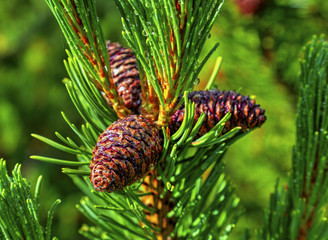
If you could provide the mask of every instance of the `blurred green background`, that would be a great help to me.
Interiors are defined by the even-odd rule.
[[[245,214],[240,220],[232,239],[238,239],[238,235],[246,228],[254,229],[261,226],[263,211],[268,205],[270,195],[278,178],[283,186],[290,168],[292,148],[295,138],[295,112],[297,101],[297,78],[299,70],[298,59],[301,55],[301,47],[311,39],[312,34],[326,33],[328,28],[328,2],[324,0],[227,0],[204,49],[204,56],[218,41],[222,44],[200,74],[201,83],[196,88],[202,89],[210,75],[217,56],[223,56],[223,63],[216,82],[218,88],[224,90],[237,90],[246,95],[256,95],[256,100],[266,111],[268,120],[263,126],[250,134],[231,147],[225,159],[227,163],[226,173],[233,183],[242,205],[245,209]],[[66,175],[61,173],[60,167],[42,163],[28,159],[32,154],[69,159],[74,157],[62,153],[32,138],[30,134],[35,133],[55,139],[55,130],[74,139],[73,134],[62,118],[60,112],[64,111],[73,123],[79,125],[83,122],[70,100],[61,80],[67,76],[64,65],[66,42],[53,16],[43,0],[10,0],[0,2],[0,157],[5,158],[9,169],[16,163],[22,163],[24,176],[33,182],[41,173],[44,177],[41,204],[42,215],[45,219],[47,210],[57,197],[63,200],[56,213],[53,232],[61,239],[82,239],[77,230],[85,220],[75,209],[75,204],[79,201],[81,194]],[[126,45],[121,36],[120,14],[112,1],[98,0],[97,5],[105,38],[114,41],[118,41]],[[259,8],[252,8],[252,3],[263,2]]]

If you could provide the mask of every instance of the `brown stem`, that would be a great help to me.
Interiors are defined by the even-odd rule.
[[[156,170],[152,170],[147,176],[144,181],[143,186],[146,192],[150,192],[152,194],[142,197],[143,203],[154,210],[154,213],[149,211],[145,210],[145,212],[147,219],[152,225],[153,227],[158,229],[158,231],[153,231],[153,232],[158,240],[173,240],[178,239],[175,237],[170,237],[170,235],[174,229],[175,223],[175,219],[171,218],[167,218],[167,213],[174,208],[174,204],[171,198],[171,192],[167,191],[162,200],[159,195],[164,191],[165,187],[162,181],[157,180],[158,176],[158,172]]]

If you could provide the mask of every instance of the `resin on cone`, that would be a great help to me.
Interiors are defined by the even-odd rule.
[[[260,108],[258,104],[248,96],[244,96],[233,91],[206,90],[208,91],[196,91],[188,94],[188,99],[195,103],[195,110],[194,125],[202,113],[205,113],[205,118],[199,131],[195,137],[199,137],[210,131],[229,111],[232,114],[230,118],[226,123],[224,128],[222,134],[226,133],[236,127],[240,127],[243,131],[257,127],[259,127],[266,121],[265,110]],[[184,117],[185,109],[184,102],[179,109],[173,114],[169,126],[171,134],[175,133],[181,125]],[[181,95],[178,100],[178,102],[181,98]]]
[[[93,157],[90,166],[91,172],[90,179],[95,190],[100,191],[112,192],[118,190],[123,190],[125,187],[134,183],[145,176],[150,170],[152,166],[156,165],[162,152],[162,138],[158,128],[144,117],[135,115],[131,115],[116,121],[101,134],[93,151]]]
[[[138,113],[138,109],[141,103],[141,88],[139,74],[135,56],[132,50],[127,48],[122,47],[119,43],[113,43],[109,41],[106,41],[107,48],[109,56],[110,63],[111,69],[111,73],[118,93],[122,99],[124,103],[124,105],[134,113]],[[111,105],[108,100],[105,94],[103,94],[110,106]]]

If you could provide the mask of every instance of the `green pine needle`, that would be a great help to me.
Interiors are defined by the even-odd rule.
[[[213,71],[210,77],[210,79],[209,79],[205,88],[205,90],[209,90],[213,89],[213,86],[217,75],[220,69],[222,62],[222,57],[218,57],[216,61],[215,65],[213,69]]]
[[[9,176],[6,167],[6,162],[2,159],[0,159],[0,233],[1,239],[12,240],[23,240],[27,239],[50,240],[51,236],[51,229],[55,206],[56,207],[60,202],[59,198],[55,201],[48,214],[48,219],[45,231],[43,226],[40,223],[38,215],[39,201],[39,196],[42,177],[39,177],[36,186],[34,197],[32,196],[30,183],[21,175],[21,167],[18,163],[12,172],[12,176]]]
[[[77,162],[65,160],[60,160],[55,158],[51,158],[40,156],[36,156],[34,155],[29,158],[33,159],[49,163],[54,164],[69,166],[79,166],[88,165],[91,163],[87,162]]]

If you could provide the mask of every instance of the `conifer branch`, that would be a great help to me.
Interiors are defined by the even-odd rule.
[[[32,195],[30,183],[21,175],[21,165],[17,164],[12,172],[12,176],[9,176],[6,167],[6,162],[2,159],[0,159],[0,233],[0,238],[8,240],[17,239],[17,240],[30,239],[51,240],[51,229],[52,221],[55,209],[61,201],[58,199],[54,202],[48,213],[48,219],[45,229],[40,223],[38,214],[39,210],[39,198],[42,176],[39,177],[35,188],[34,197]]]
[[[163,145],[164,149],[165,163],[163,159],[157,167],[159,173],[151,172],[152,180],[148,180],[148,176],[144,181],[128,187],[121,192],[107,193],[94,191],[89,178],[84,176],[91,172],[86,163],[90,162],[91,156],[91,149],[88,154],[81,151],[80,145],[64,139],[61,135],[57,134],[63,142],[63,145],[37,135],[33,136],[61,150],[77,155],[78,162],[74,161],[63,161],[55,158],[33,157],[39,160],[49,161],[53,163],[78,168],[63,168],[63,172],[69,174],[77,185],[88,197],[81,201],[78,209],[94,223],[96,228],[85,226],[80,230],[83,235],[92,239],[96,236],[104,235],[119,238],[157,239],[161,236],[164,240],[169,237],[179,237],[179,239],[187,239],[193,236],[200,239],[206,236],[224,236],[230,233],[238,216],[238,200],[232,193],[232,188],[225,178],[222,171],[224,166],[222,159],[230,141],[244,134],[239,132],[229,135],[220,136],[224,123],[229,120],[230,113],[210,131],[199,139],[194,139],[204,118],[200,118],[195,126],[193,126],[195,108],[193,103],[185,96],[186,115],[185,124],[174,142],[166,137]],[[95,145],[97,140],[92,135],[75,127],[67,120],[72,129],[80,138],[80,142],[86,146]],[[124,221],[129,227],[119,232],[114,230],[121,226]],[[147,206],[148,201],[162,202],[162,205]],[[147,218],[149,212],[153,216],[157,216],[156,226],[153,218]],[[143,230],[137,230],[138,222],[142,222]],[[147,182],[151,184],[151,188],[144,187]],[[89,131],[96,131],[89,124]],[[197,143],[202,143],[202,146],[192,146]],[[205,171],[210,177],[204,178]],[[222,202],[216,200],[221,198],[226,200]],[[207,195],[214,195],[208,200]],[[218,225],[213,224],[221,219]],[[189,209],[183,215],[184,209]],[[161,229],[168,229],[162,233]],[[157,194],[153,195],[155,188]]]
[[[124,30],[123,35],[130,46],[134,51],[141,66],[142,74],[146,76],[140,82],[147,81],[151,82],[151,86],[144,82],[143,85],[153,88],[157,95],[160,106],[159,118],[158,124],[161,126],[166,126],[170,115],[175,111],[176,102],[178,98],[183,92],[192,90],[194,83],[197,82],[197,76],[208,57],[200,64],[198,60],[200,54],[203,46],[209,34],[211,28],[220,10],[222,3],[220,0],[210,1],[178,1],[174,0],[164,1],[140,1],[137,3],[131,0],[127,1],[114,0],[121,11]]]
[[[114,109],[120,117],[131,114],[130,110],[125,107],[121,98],[119,98],[111,75],[108,55],[106,45],[103,37],[95,7],[95,1],[77,0],[46,0],[46,1],[57,20],[67,41],[71,51],[75,55],[76,59],[83,67],[84,71],[88,73],[88,79],[100,90],[106,94]]]
[[[327,166],[328,162],[328,89],[327,85],[328,81],[328,44],[323,35],[321,38],[313,37],[312,41],[307,44],[304,49],[304,57],[301,61],[301,73],[299,79],[299,97],[296,126],[297,126],[296,144],[293,150],[292,170],[288,184],[279,192],[277,183],[275,192],[271,197],[270,208],[265,219],[265,224],[258,239],[284,239],[303,240],[307,239],[316,240],[328,238],[328,223],[324,217],[327,204],[328,190]]]
[[[203,100],[201,107],[196,108],[193,94],[190,100],[188,93],[197,81],[199,72],[218,45],[217,43],[202,62],[198,61],[203,46],[222,4],[221,0],[205,1],[197,0],[193,1],[115,0],[122,14],[123,35],[136,54],[140,75],[142,94],[142,104],[140,114],[151,115],[151,123],[139,116],[131,116],[117,121],[111,125],[116,119],[115,113],[106,108],[106,102],[96,88],[102,90],[108,87],[106,83],[93,81],[94,85],[90,84],[90,76],[95,78],[105,70],[109,69],[101,35],[94,10],[94,3],[81,0],[69,1],[47,0],[57,18],[68,40],[74,39],[68,59],[65,64],[71,80],[65,80],[67,90],[74,104],[86,123],[78,128],[63,114],[66,122],[79,139],[77,142],[56,133],[61,143],[36,135],[38,139],[56,148],[75,155],[76,161],[69,161],[53,158],[33,156],[33,158],[69,167],[61,170],[72,178],[74,182],[86,196],[81,201],[77,208],[94,223],[94,227],[82,226],[81,233],[86,237],[93,239],[101,238],[126,239],[211,239],[226,238],[230,233],[239,215],[238,210],[239,199],[233,194],[233,189],[223,173],[224,164],[222,160],[228,147],[252,128],[260,126],[265,120],[264,110],[255,105],[255,101],[234,92],[225,92],[217,91],[200,93],[198,99]],[[184,104],[177,114],[182,113],[183,120],[176,121],[176,132],[166,127],[181,104],[179,99],[184,99]],[[158,147],[155,158],[161,159],[153,162],[146,160],[145,154],[153,154]],[[163,129],[163,137],[158,134],[159,139],[151,142],[159,129]],[[149,122],[155,134],[146,132],[145,127]],[[116,157],[115,162],[101,157],[108,155]],[[127,113],[114,108],[119,117]],[[157,164],[144,179],[152,164]],[[114,81],[110,78],[109,83],[110,91]],[[220,63],[215,68],[213,75],[217,73]],[[106,147],[108,142],[113,143],[110,148]],[[204,109],[212,109],[212,115]],[[117,155],[113,154],[105,149],[113,150]],[[135,172],[144,176],[137,178]],[[96,175],[87,176],[90,171]],[[146,145],[146,150],[138,148]],[[208,87],[212,86],[213,76]],[[143,140],[147,137],[151,137],[149,141]],[[81,21],[84,27],[79,29]],[[211,100],[205,100],[211,94]],[[241,118],[241,112],[246,116]],[[87,7],[92,9],[90,14]],[[105,191],[99,192],[93,189]]]

